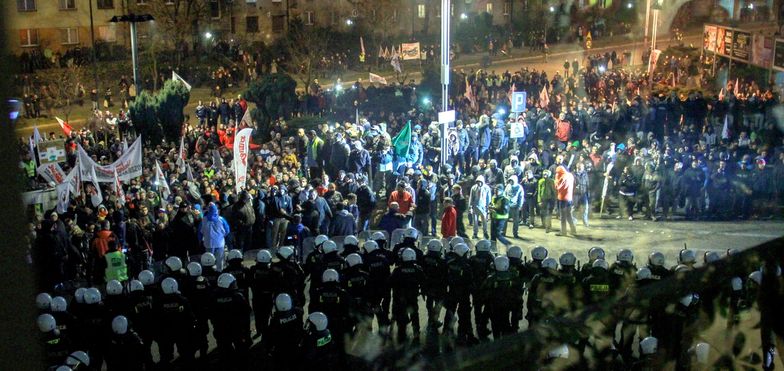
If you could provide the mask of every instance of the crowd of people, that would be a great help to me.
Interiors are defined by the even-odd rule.
[[[73,195],[65,212],[47,210],[30,224],[30,255],[44,291],[63,295],[64,300],[41,301],[39,323],[54,365],[62,362],[68,351],[87,351],[94,367],[105,359],[111,370],[151,367],[150,342],[158,343],[161,366],[171,361],[173,344],[185,365],[205,355],[210,322],[223,361],[245,364],[252,341],[251,326],[262,339],[262,352],[280,365],[299,358],[304,366],[345,363],[345,339],[367,327],[373,317],[384,334],[394,323],[397,343],[418,339],[420,294],[427,300],[429,330],[446,332],[459,345],[517,332],[526,307],[528,324],[552,325],[553,319],[668,274],[658,256],[639,272],[626,249],[611,267],[595,249],[588,264],[577,270],[573,254],[552,260],[542,248],[531,249],[532,262],[525,262],[515,240],[537,226],[550,233],[554,213],[560,221],[560,236],[579,236],[599,213],[626,219],[674,220],[676,215],[695,221],[780,217],[784,193],[784,142],[773,109],[780,99],[772,90],[763,91],[752,81],[731,82],[717,96],[660,94],[645,85],[650,79],[609,66],[621,57],[609,54],[569,63],[551,79],[542,71],[524,69],[499,75],[492,71],[459,71],[455,95],[450,98],[458,119],[445,133],[436,123],[437,106],[422,107],[416,85],[377,87],[358,83],[343,93],[371,99],[390,89],[410,103],[410,111],[363,111],[349,122],[323,123],[311,128],[293,128],[280,118],[269,126],[269,139],[252,147],[245,188],[236,191],[231,147],[247,107],[243,97],[195,107],[194,120],[183,127],[182,142],[143,146],[144,174],[122,185],[123,193],[105,183],[102,202],[85,193]],[[641,354],[683,361],[694,337],[685,333],[686,321],[698,308],[695,293],[686,293],[675,314],[650,308],[647,322],[662,351]],[[131,121],[122,113],[122,131],[74,130],[66,140],[65,172],[75,166],[78,145],[103,166],[117,160],[136,135]],[[20,141],[21,171],[31,184],[41,183],[27,140]],[[509,114],[509,94],[516,91],[528,91],[527,112]],[[599,355],[635,365],[628,336],[624,335],[614,355]],[[563,342],[577,347],[580,359],[587,348],[585,332]],[[572,301],[556,304],[547,299],[554,290],[569,290]],[[686,270],[697,261],[692,252],[680,255],[678,273]],[[261,249],[251,270],[242,265],[244,252]],[[332,110],[339,100],[321,99],[316,112]],[[302,95],[304,101],[336,93],[316,90]],[[752,276],[726,299],[757,282]],[[493,256],[499,241],[507,247],[505,256]],[[168,188],[155,175],[159,163]],[[460,319],[456,335],[452,333],[455,315]],[[706,253],[706,264],[715,261],[715,255]],[[100,340],[80,336],[102,333]],[[402,230],[403,242],[392,240]],[[470,320],[473,307],[477,333]]]

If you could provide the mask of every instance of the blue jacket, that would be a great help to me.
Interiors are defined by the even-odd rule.
[[[340,210],[334,217],[330,225],[330,236],[339,236],[356,235],[356,225],[354,217],[351,213],[346,210]]]
[[[225,248],[225,238],[229,233],[228,223],[218,215],[217,207],[211,202],[200,226],[200,238],[206,249]]]
[[[384,215],[379,222],[379,228],[388,232],[390,237],[394,230],[402,228],[405,220],[403,216],[392,211],[390,211]]]

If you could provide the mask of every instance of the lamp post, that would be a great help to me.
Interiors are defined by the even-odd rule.
[[[121,23],[119,22],[129,23],[130,27],[130,37],[133,73],[134,84],[137,94],[140,93],[138,60],[137,55],[137,28],[136,24],[140,22],[146,22],[154,20],[153,16],[148,14],[134,14],[132,13],[127,15],[115,16],[111,18],[110,22],[115,23]]]
[[[448,89],[450,81],[450,43],[451,21],[451,0],[441,0],[441,74],[442,98],[441,111],[447,111],[449,98],[448,93]]]

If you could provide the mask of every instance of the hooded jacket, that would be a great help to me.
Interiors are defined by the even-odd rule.
[[[220,249],[225,247],[225,238],[229,232],[224,223],[218,214],[217,206],[213,203],[210,204],[201,225],[201,238],[206,249]]]
[[[557,199],[560,201],[572,201],[573,197],[574,185],[574,177],[571,173],[566,170],[564,166],[558,166],[556,169],[556,174],[555,181],[557,193]]]
[[[524,193],[523,186],[519,184],[517,175],[512,175],[508,178],[513,184],[507,184],[505,189],[505,193],[509,200],[510,207],[522,207],[524,202]]]

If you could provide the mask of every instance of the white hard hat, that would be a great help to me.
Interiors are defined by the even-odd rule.
[[[200,260],[202,266],[205,267],[213,267],[216,263],[216,258],[213,254],[209,252],[206,252],[201,255]]]
[[[689,293],[681,298],[680,301],[681,304],[686,307],[688,307],[699,297],[695,295],[697,294]]]
[[[130,281],[129,288],[129,292],[144,291],[144,285],[140,282],[142,281],[136,280],[135,279]]]
[[[148,286],[154,284],[155,277],[153,272],[149,270],[143,270],[138,274],[138,278],[141,283],[146,286]],[[178,260],[180,259],[178,258],[174,257]],[[169,259],[167,259],[168,263]]]
[[[633,261],[633,254],[631,250],[627,249],[622,249],[617,255],[617,261],[621,262],[632,263]]]
[[[567,252],[562,254],[559,258],[559,264],[562,266],[574,266],[576,263],[576,258],[574,254],[570,252]]]
[[[730,284],[733,291],[741,291],[743,288],[743,282],[741,278],[739,277],[733,277],[731,280]]]
[[[696,255],[694,251],[688,249],[684,249],[680,251],[679,256],[679,263],[684,265],[693,264],[696,262]]]
[[[553,258],[547,258],[542,261],[542,268],[556,270],[558,266],[558,265],[557,261]]]
[[[372,240],[369,240],[364,242],[363,247],[366,253],[370,253],[378,249],[378,245],[376,241]]]
[[[87,289],[83,287],[81,287],[76,289],[74,295],[74,299],[77,303],[81,304],[84,303],[84,294]]]
[[[357,265],[362,264],[362,259],[360,255],[356,253],[351,253],[353,254],[349,254],[346,258],[346,261],[349,267],[352,267]]]
[[[509,258],[505,256],[499,256],[494,259],[493,263],[496,271],[503,272],[508,271],[510,263],[509,262]]]
[[[292,307],[292,301],[291,297],[287,294],[285,293],[281,293],[276,296],[275,301],[275,307],[277,311],[281,312],[290,310]]]
[[[40,310],[49,310],[51,306],[51,304],[52,298],[50,294],[46,293],[41,293],[36,296],[36,307]]]
[[[490,240],[483,239],[478,241],[475,246],[477,252],[488,252],[491,250],[491,246],[492,244]]]
[[[112,280],[108,281],[105,288],[106,292],[107,295],[112,296],[121,295],[123,292],[123,287],[121,283],[117,280]]]
[[[202,269],[201,265],[197,262],[190,262],[186,267],[190,277],[198,277],[202,275]]]
[[[277,254],[280,258],[284,260],[288,260],[290,256],[294,255],[294,251],[293,247],[289,246],[284,246],[280,248],[279,247]],[[258,260],[258,255],[257,258]]]
[[[636,279],[639,280],[643,280],[650,279],[652,278],[652,274],[651,270],[647,267],[642,267],[637,270],[636,275]]]
[[[236,282],[236,279],[232,274],[228,273],[222,273],[218,278],[217,282],[217,286],[221,288],[227,289],[230,288],[233,283]]]
[[[707,364],[709,360],[710,354],[710,348],[709,344],[702,342],[695,344],[694,352],[696,359],[699,364]]]
[[[511,246],[507,251],[507,257],[511,258],[520,259],[522,258],[523,253],[522,249],[518,246]]]
[[[65,298],[61,296],[57,296],[52,299],[51,306],[51,311],[54,312],[66,312],[67,310],[67,302]]]
[[[325,242],[330,239],[325,235],[319,235],[315,237],[314,243],[317,247]]]
[[[179,271],[183,267],[182,262],[179,257],[173,256],[171,257],[170,257],[165,260],[165,264],[169,270],[173,272],[175,271]],[[141,281],[144,283],[144,280]],[[147,285],[146,282],[145,285]]]
[[[66,365],[60,365],[53,371],[72,371],[74,370],[70,367]]]
[[[464,239],[461,237],[457,236],[450,238],[449,245],[450,249],[454,249],[456,245],[461,243],[465,243]]]
[[[464,243],[461,243],[454,246],[454,253],[458,255],[459,256],[464,256],[468,253],[469,249],[468,245]]]
[[[665,263],[665,256],[661,252],[655,251],[649,255],[649,264],[655,266],[663,267]]]
[[[749,275],[749,279],[754,282],[758,285],[761,285],[763,275],[761,271],[754,271]]]
[[[343,244],[345,245],[349,245],[358,246],[359,244],[359,240],[353,235],[349,235],[345,237],[344,240]]]
[[[710,264],[715,262],[721,259],[720,255],[717,252],[713,251],[706,251],[704,255],[704,263],[706,264]]]
[[[548,252],[546,248],[542,246],[535,246],[531,251],[531,255],[534,260],[539,260],[541,261],[548,257]]]
[[[328,325],[328,321],[327,317],[324,313],[320,312],[315,312],[308,315],[308,320],[313,326],[317,331],[321,331],[326,330]]]
[[[736,254],[739,253],[739,250],[735,248],[731,248],[726,250],[726,256],[731,256]]]
[[[591,247],[588,253],[590,261],[591,260],[603,259],[605,258],[605,254],[604,250],[600,247]]]
[[[50,314],[40,314],[37,319],[37,324],[40,331],[46,333],[53,331],[57,327],[55,318]]]
[[[240,250],[236,249],[233,249],[229,251],[227,255],[227,261],[229,261],[237,259],[243,259],[243,254]]]
[[[416,239],[418,235],[418,231],[416,229],[412,228],[405,228],[403,232],[403,238],[411,238]]]
[[[259,250],[256,256],[256,261],[259,263],[269,263],[272,261],[272,257],[270,251],[265,249],[261,249],[263,250]]]
[[[566,344],[562,344],[548,351],[548,359],[563,358],[569,358],[569,349],[567,345]]]
[[[321,247],[324,254],[332,253],[333,252],[337,251],[337,247],[335,242],[330,240],[328,240],[323,243]]]
[[[333,282],[338,282],[339,280],[339,275],[337,271],[333,269],[326,269],[322,274],[322,283]]]
[[[65,361],[66,365],[73,368],[81,365],[90,366],[90,359],[87,353],[83,351],[75,351],[68,356]]]
[[[441,241],[437,239],[433,239],[428,242],[427,247],[428,251],[439,252],[441,252],[443,248],[443,245]]]
[[[178,292],[178,282],[173,278],[169,277],[164,279],[161,283],[161,289],[164,294],[173,294]]]
[[[409,248],[404,248],[401,254],[402,261],[405,262],[415,261],[416,259],[416,253],[413,249]]]
[[[381,240],[386,241],[386,237],[383,232],[377,231],[379,232],[375,232],[372,234],[370,239],[374,241],[378,241]]]
[[[87,304],[98,304],[101,300],[101,294],[99,290],[97,288],[91,287],[86,290],[84,294],[84,303]]]
[[[692,269],[688,266],[683,264],[680,264],[676,266],[674,270],[675,273],[684,273],[689,271]]]
[[[592,268],[600,268],[606,270],[610,269],[609,268],[609,264],[603,259],[596,259],[592,264]]]
[[[127,333],[128,327],[128,320],[125,316],[119,315],[113,318],[111,325],[112,330],[115,334],[122,335]]]
[[[640,341],[640,345],[641,353],[645,355],[655,354],[658,349],[658,339],[654,337],[650,336],[646,337]]]

